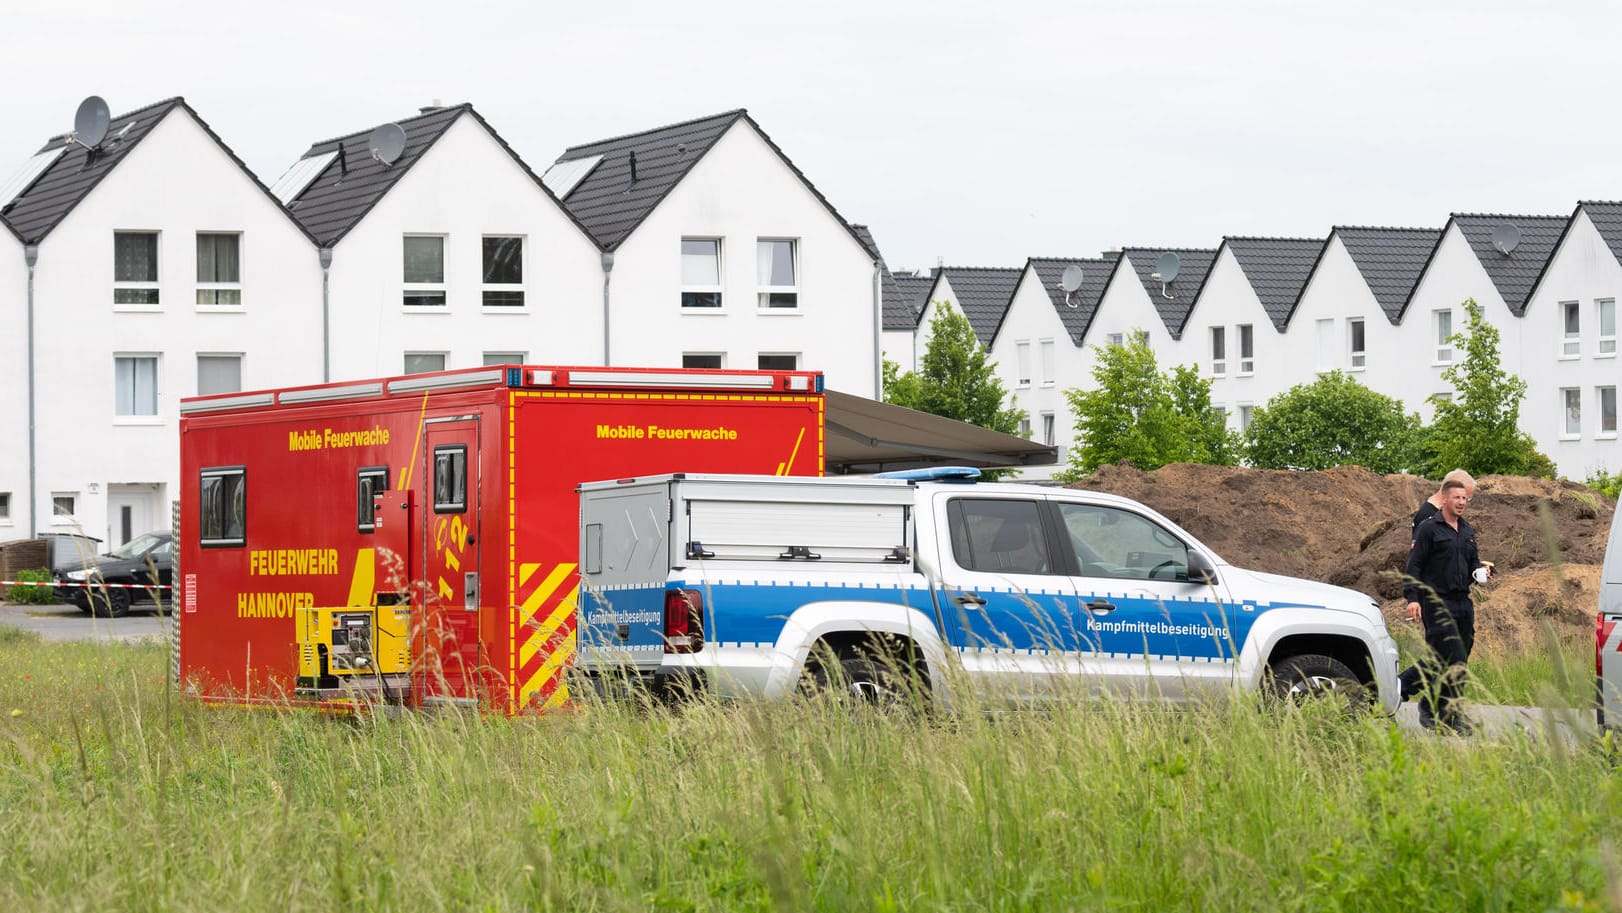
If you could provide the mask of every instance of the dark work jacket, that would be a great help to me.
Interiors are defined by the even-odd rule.
[[[1456,531],[1438,514],[1422,521],[1415,529],[1405,571],[1404,597],[1410,602],[1422,601],[1419,595],[1428,588],[1444,599],[1458,599],[1468,597],[1472,571],[1480,565],[1474,530],[1465,518],[1460,517]]]
[[[1417,530],[1420,524],[1431,517],[1437,516],[1441,513],[1440,509],[1433,504],[1428,499],[1421,504],[1414,516],[1411,527],[1411,534]]]

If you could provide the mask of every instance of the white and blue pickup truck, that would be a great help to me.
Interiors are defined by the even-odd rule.
[[[1601,571],[1596,628],[1596,647],[1597,723],[1602,730],[1622,727],[1622,510],[1617,510],[1614,516]]]
[[[1133,500],[1096,492],[975,481],[973,469],[933,469],[867,479],[673,474],[582,484],[578,666],[601,687],[612,677],[631,676],[661,688],[699,689],[724,697],[780,698],[809,687],[834,687],[864,697],[898,693],[896,663],[939,704],[951,705],[954,687],[974,687],[1014,703],[1040,702],[1062,694],[1144,695],[1179,703],[1219,690],[1273,688],[1286,695],[1338,694],[1354,703],[1397,707],[1397,649],[1372,598],[1348,588],[1234,568],[1166,518]]]

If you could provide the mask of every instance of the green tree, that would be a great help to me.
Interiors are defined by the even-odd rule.
[[[1237,437],[1226,428],[1225,416],[1210,404],[1210,386],[1193,367],[1178,366],[1168,375],[1160,370],[1145,333],[1138,330],[1124,345],[1093,347],[1098,359],[1093,371],[1094,388],[1065,390],[1078,429],[1066,469],[1055,477],[1067,482],[1077,480],[1105,464],[1124,461],[1147,471],[1172,462],[1197,462],[1233,465],[1238,453]]]
[[[1463,468],[1477,475],[1495,473],[1554,477],[1553,462],[1535,449],[1535,441],[1518,427],[1519,407],[1526,390],[1526,381],[1504,370],[1499,359],[1499,331],[1483,317],[1482,309],[1473,298],[1462,302],[1468,316],[1466,331],[1450,337],[1455,347],[1464,351],[1464,359],[1441,372],[1455,390],[1454,398],[1434,400],[1435,415],[1424,442],[1426,475],[1437,478],[1454,468]]]
[[[1331,371],[1309,384],[1300,384],[1275,397],[1255,412],[1245,435],[1245,450],[1250,463],[1258,468],[1320,470],[1340,465],[1359,465],[1379,474],[1414,472],[1422,466],[1421,437],[1422,422],[1416,413],[1406,413],[1400,400],[1377,393],[1339,371]]]
[[[973,424],[1004,433],[1017,434],[1026,414],[1024,410],[1004,405],[1007,394],[984,347],[979,342],[969,321],[948,304],[937,302],[937,314],[931,321],[931,337],[918,372],[901,373],[894,362],[884,361],[882,379],[884,400],[893,404]]]

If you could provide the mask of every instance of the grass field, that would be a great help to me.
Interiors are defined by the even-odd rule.
[[[1607,743],[1564,748],[1522,738],[1493,742],[1406,736],[1380,716],[1346,720],[1321,707],[1266,709],[1242,698],[1183,713],[1099,702],[1034,713],[886,716],[815,702],[656,710],[595,706],[540,719],[413,715],[345,722],[292,712],[210,710],[172,697],[163,647],[53,644],[0,628],[0,910],[793,910],[1616,910],[1622,793]]]

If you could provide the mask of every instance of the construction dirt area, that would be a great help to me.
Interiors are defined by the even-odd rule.
[[[1407,555],[1413,513],[1438,483],[1407,475],[1380,476],[1355,466],[1308,473],[1175,463],[1147,473],[1123,464],[1104,467],[1073,487],[1110,492],[1141,501],[1178,523],[1232,564],[1251,569],[1315,579],[1363,591],[1378,599],[1394,628],[1402,621],[1401,575]],[[1493,653],[1537,648],[1545,642],[1545,622],[1562,641],[1592,643],[1600,572],[1615,503],[1580,484],[1495,475],[1478,479],[1478,491],[1466,517],[1476,527],[1480,556],[1496,565],[1497,579],[1475,590],[1477,651]]]

